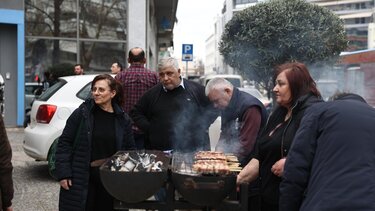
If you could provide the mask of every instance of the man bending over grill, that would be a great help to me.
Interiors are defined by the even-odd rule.
[[[220,151],[228,153],[234,153],[238,158],[243,167],[247,164],[247,159],[253,148],[259,131],[266,122],[267,114],[265,107],[258,99],[251,95],[236,88],[227,80],[223,78],[214,78],[207,83],[206,88],[206,94],[215,107],[221,110],[221,131],[220,138],[216,147],[216,151]]]

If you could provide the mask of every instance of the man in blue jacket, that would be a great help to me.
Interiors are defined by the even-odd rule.
[[[312,210],[375,210],[375,132],[374,128],[375,122],[375,109],[368,105],[362,97],[354,94],[340,94],[334,102],[319,103],[312,106],[307,110],[295,137],[285,165],[283,179],[280,186],[280,211],[290,211],[299,210],[303,211]]]

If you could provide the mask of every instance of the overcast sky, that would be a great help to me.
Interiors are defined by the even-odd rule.
[[[182,44],[193,44],[193,51],[194,57],[200,57],[204,62],[205,58],[205,41],[208,37],[213,31],[214,17],[219,14],[221,9],[222,9],[224,0],[179,0],[178,3],[177,13],[177,17],[178,21],[174,28],[174,55],[176,58],[180,58],[182,53]]]

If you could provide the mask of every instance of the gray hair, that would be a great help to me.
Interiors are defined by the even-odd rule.
[[[177,71],[179,69],[178,60],[175,58],[171,57],[167,57],[167,58],[160,59],[158,66],[158,70],[160,71],[160,70],[168,67],[172,67]]]
[[[225,88],[228,88],[233,89],[233,84],[227,80],[223,78],[214,78],[210,80],[209,81],[206,85],[205,90],[206,97],[211,91],[215,89],[218,90],[224,91]]]

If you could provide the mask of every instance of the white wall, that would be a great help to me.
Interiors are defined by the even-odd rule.
[[[127,35],[128,50],[133,47],[140,47],[146,50],[146,37],[147,29],[146,24],[147,0],[128,0],[128,11],[127,15],[128,25]]]
[[[155,70],[157,64],[158,54],[159,53],[157,41],[157,28],[156,17],[154,17],[155,12],[155,5],[154,1],[148,0],[128,0],[128,29],[127,44],[128,48],[127,51],[134,47],[140,47],[144,49],[146,54],[147,60],[146,66],[151,69]]]

